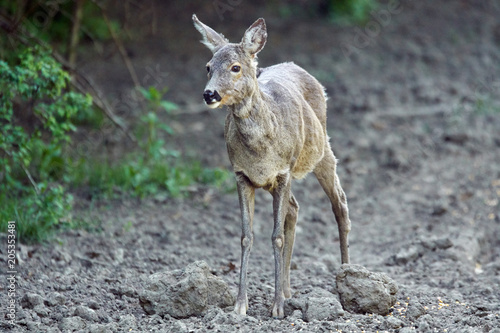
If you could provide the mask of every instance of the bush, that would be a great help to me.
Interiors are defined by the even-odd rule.
[[[20,54],[16,64],[11,64],[0,60],[0,124],[2,131],[0,138],[0,187],[2,207],[0,230],[5,232],[8,219],[18,218],[18,238],[25,242],[41,241],[71,210],[72,196],[66,193],[63,187],[55,182],[61,178],[65,164],[61,154],[62,145],[70,140],[69,132],[76,130],[71,120],[78,111],[88,109],[92,102],[91,97],[68,91],[70,77],[52,57],[49,51],[41,48],[28,48]]]

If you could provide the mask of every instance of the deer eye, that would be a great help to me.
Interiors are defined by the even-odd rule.
[[[210,72],[210,66],[208,65],[206,66],[207,72]]]
[[[236,73],[240,72],[241,68],[239,65],[235,65],[231,67],[231,71],[235,73]]]

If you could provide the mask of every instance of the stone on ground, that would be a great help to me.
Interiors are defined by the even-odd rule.
[[[374,273],[359,265],[345,264],[341,266],[336,278],[337,288],[343,308],[347,311],[357,313],[371,313],[383,315],[387,314],[396,301],[396,294],[398,290],[396,283],[386,275],[382,273]]]
[[[344,315],[344,311],[337,297],[332,294],[330,297],[308,297],[306,301],[303,315],[305,321],[309,322],[315,320],[334,320]]]
[[[147,314],[169,315],[175,318],[184,318],[201,315],[204,311],[213,306],[222,307],[233,305],[235,300],[226,282],[211,273],[208,265],[203,261],[197,261],[180,270],[156,273],[148,277],[146,289],[140,294],[139,299],[140,303]]]

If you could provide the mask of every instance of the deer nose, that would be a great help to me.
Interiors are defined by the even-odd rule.
[[[210,90],[205,90],[205,92],[203,94],[204,99],[207,104],[211,104],[216,102],[220,102],[222,98],[221,97],[216,90],[212,91]]]

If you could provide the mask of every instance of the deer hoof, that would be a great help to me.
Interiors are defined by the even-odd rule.
[[[246,315],[246,313],[248,309],[248,302],[247,298],[243,299],[244,300],[237,299],[236,304],[235,302],[234,312],[240,315]]]
[[[275,300],[275,301],[272,308],[272,312],[271,314],[273,318],[279,319],[283,319],[284,317],[284,300],[278,301]]]

